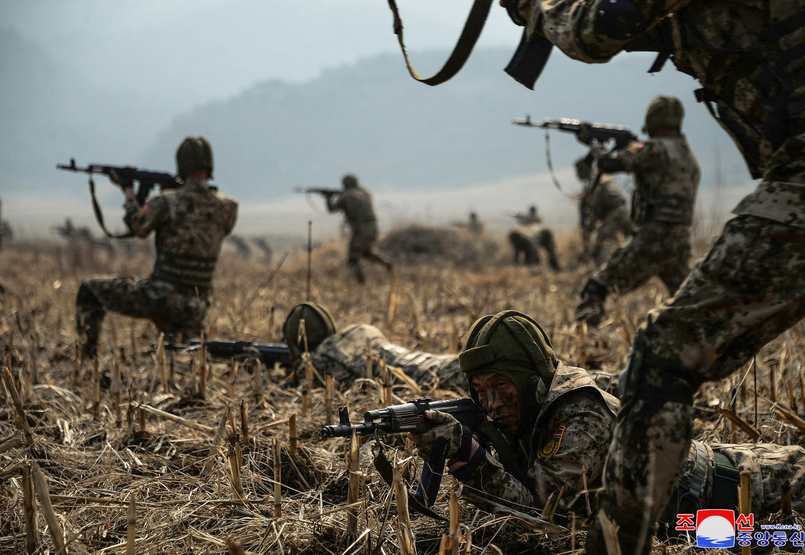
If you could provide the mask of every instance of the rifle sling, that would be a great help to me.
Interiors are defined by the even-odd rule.
[[[486,420],[478,424],[477,431],[485,436],[490,440],[495,449],[498,458],[505,470],[529,489],[531,489],[527,473],[517,461],[516,455],[508,442],[500,431],[490,421]]]
[[[382,446],[380,448],[374,459],[374,464],[376,469],[385,482],[391,487],[393,478],[393,468],[384,453]],[[434,519],[446,522],[448,519],[436,513],[418,501],[410,491],[408,491],[408,503],[410,508],[419,513]]]
[[[447,81],[457,74],[469,57],[480,35],[491,8],[492,0],[475,0],[460,36],[448,59],[440,70],[432,76],[427,78],[420,77],[413,68],[407,53],[403,38],[403,26],[395,0],[387,0],[394,16],[394,31],[397,36],[409,73],[415,80],[431,86],[438,85]]]
[[[120,234],[114,234],[108,231],[105,225],[101,208],[96,197],[94,181],[90,173],[89,181],[89,185],[91,196],[93,209],[98,223],[106,235],[111,238],[121,239],[133,237],[134,233],[130,231],[128,233]]]

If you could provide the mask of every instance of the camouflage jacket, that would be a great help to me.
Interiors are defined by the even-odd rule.
[[[539,409],[529,442],[507,437],[521,466],[528,470],[528,484],[519,481],[508,471],[494,454],[487,452],[486,459],[465,484],[478,496],[515,504],[542,508],[550,494],[564,488],[563,498],[569,503],[584,489],[582,471],[583,467],[589,487],[600,483],[604,462],[612,437],[619,400],[596,387],[594,381],[584,369],[565,366],[560,362],[545,400]]]
[[[372,197],[368,190],[362,187],[355,187],[343,191],[332,202],[328,202],[328,208],[331,212],[338,211],[343,211],[347,223],[353,228],[363,223],[371,222],[375,222],[376,218],[372,204]]]
[[[626,205],[627,201],[615,180],[610,175],[604,174],[593,191],[582,196],[581,201],[580,209],[582,216],[582,229],[591,230],[595,228],[596,223],[605,219],[614,211]]]
[[[677,136],[651,139],[644,143],[633,143],[617,153],[617,159],[621,164],[624,171],[634,173],[636,185],[632,201],[632,221],[637,224],[653,221],[662,221],[687,225],[692,224],[700,174],[698,163],[684,136]]]
[[[124,221],[136,236],[145,237],[155,230],[157,257],[152,274],[152,279],[169,282],[182,287],[208,289],[211,285],[212,277],[223,240],[231,231],[235,224],[237,215],[237,202],[231,198],[211,191],[206,181],[188,180],[181,188],[153,196],[140,208],[135,200],[126,200]]]
[[[378,375],[380,361],[385,359],[386,366],[399,368],[423,388],[429,390],[434,388],[467,390],[467,379],[460,370],[457,355],[441,355],[409,350],[391,343],[375,326],[359,324],[350,326],[341,332],[326,339],[311,354],[313,364],[318,371],[330,373],[336,380],[347,383],[357,378],[366,377],[367,359],[367,343],[374,375]]]
[[[801,68],[805,59],[802,46],[804,21],[802,3],[789,0],[634,0],[638,12],[629,24],[608,10],[611,0],[513,0],[513,12],[530,33],[539,32],[570,57],[590,63],[605,62],[620,51],[640,43],[642,47],[657,48],[665,43],[671,46],[677,69],[698,79],[703,87],[695,93],[731,135],[742,152],[753,177],[764,177],[757,190],[742,200],[733,212],[758,216],[798,227],[805,227],[805,90]]]

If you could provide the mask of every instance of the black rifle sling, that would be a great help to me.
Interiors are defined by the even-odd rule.
[[[507,440],[499,430],[490,421],[486,420],[480,423],[477,428],[478,432],[490,440],[496,451],[498,458],[506,471],[530,490],[529,480],[527,474],[527,470],[522,468],[518,462],[515,454]]]
[[[93,208],[97,221],[106,235],[111,238],[121,239],[133,237],[134,233],[130,231],[128,233],[120,234],[114,234],[108,231],[105,225],[101,208],[96,197],[94,181],[90,173],[89,184]]]
[[[374,459],[374,465],[380,475],[389,486],[392,486],[393,478],[393,468],[390,462],[385,455],[382,446],[378,443],[380,447]],[[410,491],[408,491],[408,506],[419,513],[434,519],[446,522],[448,519],[436,513],[418,501]]]
[[[394,31],[397,36],[409,73],[415,80],[431,86],[438,85],[447,81],[457,74],[469,57],[480,35],[491,8],[492,0],[475,0],[461,34],[452,52],[442,68],[433,76],[426,78],[420,77],[414,69],[409,59],[403,39],[403,26],[395,0],[387,0],[394,16]]]

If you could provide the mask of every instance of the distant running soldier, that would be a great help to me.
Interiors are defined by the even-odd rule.
[[[628,243],[614,252],[604,266],[586,284],[581,292],[582,301],[576,310],[576,319],[597,326],[604,313],[604,304],[609,290],[621,295],[635,290],[656,274],[664,283],[673,296],[690,271],[689,264],[691,253],[691,228],[700,175],[699,165],[681,129],[684,113],[682,103],[675,97],[659,96],[649,104],[643,130],[650,138],[646,143],[635,143],[599,161],[599,169],[605,173],[630,172],[635,174],[635,189],[632,201],[632,221],[637,228],[635,234]]]
[[[368,190],[359,185],[357,177],[352,174],[347,174],[342,178],[343,192],[327,195],[327,207],[330,212],[342,211],[352,233],[349,246],[347,263],[360,283],[365,283],[365,276],[360,264],[360,259],[364,258],[384,266],[390,273],[393,269],[393,265],[373,249],[378,237],[377,221],[373,207],[371,195]]]
[[[592,169],[586,158],[580,158],[575,164],[578,177],[585,185],[579,202],[580,224],[585,255],[589,255],[596,265],[600,265],[623,240],[631,235],[632,229],[626,198],[613,178],[607,174],[601,174],[597,184],[593,180]]]
[[[554,271],[560,270],[554,237],[552,232],[542,224],[542,219],[538,214],[536,205],[531,205],[527,213],[510,214],[516,220],[520,227],[509,232],[509,239],[514,251],[514,264],[522,263],[529,266],[542,264],[538,249],[543,248],[548,256],[549,264]]]
[[[181,188],[154,195],[140,208],[135,198],[134,190],[130,183],[118,183],[123,187],[126,200],[124,221],[136,236],[143,238],[155,231],[157,257],[151,275],[136,281],[128,277],[87,280],[81,283],[77,297],[76,324],[85,357],[93,357],[96,353],[101,323],[107,310],[133,317],[150,319],[167,336],[182,334],[186,338],[198,335],[204,326],[204,320],[211,302],[212,279],[222,242],[234,227],[237,215],[237,201],[213,191],[206,181],[213,176],[213,154],[209,143],[204,137],[187,137],[176,152],[178,175],[184,182]]]

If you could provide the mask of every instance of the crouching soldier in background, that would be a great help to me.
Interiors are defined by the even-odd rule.
[[[509,233],[509,239],[514,251],[514,263],[519,265],[521,258],[524,265],[539,265],[541,261],[538,249],[543,248],[547,255],[551,268],[556,271],[560,270],[553,233],[543,225],[535,205],[531,205],[527,214],[513,214],[520,228],[514,230]]]
[[[365,324],[354,324],[339,332],[331,315],[324,307],[315,303],[301,303],[291,310],[283,326],[283,335],[291,356],[297,376],[304,373],[305,361],[301,358],[306,346],[314,366],[318,371],[332,375],[336,381],[344,383],[366,377],[368,344],[368,355],[372,360],[373,373],[377,376],[379,371],[379,361],[385,360],[385,366],[399,368],[425,390],[439,389],[467,389],[466,379],[459,369],[458,354],[438,355],[412,350],[390,343],[378,328]],[[303,319],[305,332],[300,334],[300,326]]]
[[[505,444],[495,443],[496,454],[489,452],[449,414],[428,410],[425,415],[437,425],[426,433],[410,436],[418,444],[420,456],[427,462],[438,443],[449,446],[446,455],[450,472],[465,485],[464,494],[473,502],[483,507],[485,500],[543,508],[552,494],[562,511],[583,508],[585,479],[589,490],[600,487],[604,462],[612,439],[619,400],[598,388],[584,369],[565,366],[557,360],[548,337],[534,320],[520,312],[506,311],[479,319],[472,327],[459,361],[461,370],[468,378],[472,399],[484,408],[506,440]],[[794,509],[805,511],[805,447],[772,444],[708,445],[694,441],[666,514],[671,520],[677,513],[709,508],[737,509],[737,487],[740,470],[752,471],[752,507],[757,519],[779,510],[781,498],[780,486],[786,481],[790,482]]]
[[[84,356],[95,357],[101,325],[106,309],[132,317],[151,319],[160,331],[170,336],[182,333],[185,338],[195,336],[202,330],[212,296],[212,279],[222,242],[236,224],[237,201],[213,191],[206,181],[212,177],[213,157],[209,143],[204,137],[187,137],[179,147],[176,156],[178,174],[184,183],[181,188],[155,195],[141,207],[137,204],[133,187],[121,182],[126,197],[124,222],[137,237],[145,238],[154,230],[157,256],[151,275],[136,281],[128,277],[87,280],[81,283],[77,296],[76,328],[81,338]]]

